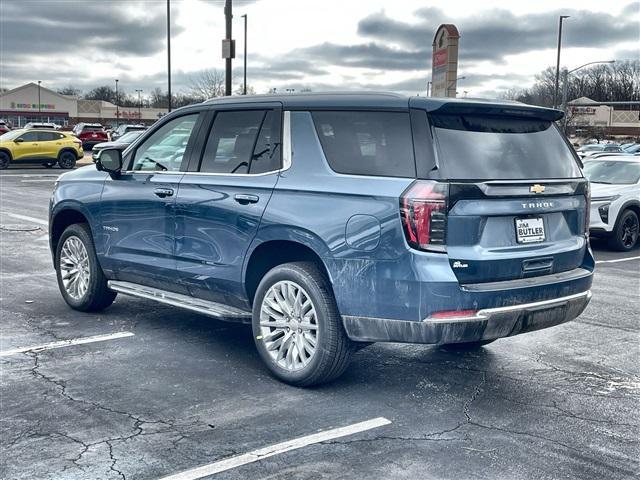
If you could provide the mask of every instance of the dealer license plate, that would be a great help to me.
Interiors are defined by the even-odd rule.
[[[531,218],[515,219],[516,238],[518,243],[533,243],[545,241],[545,232],[543,219],[539,217],[537,218]]]

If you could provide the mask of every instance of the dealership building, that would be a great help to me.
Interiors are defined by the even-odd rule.
[[[120,123],[138,123],[151,124],[167,113],[167,109],[127,107],[117,106],[109,102],[97,100],[83,100],[73,96],[63,95],[34,83],[29,83],[0,94],[0,119],[6,120],[15,128],[23,126],[29,122],[51,122],[63,126],[72,126],[80,122],[91,123],[99,123],[106,125],[115,126]]]

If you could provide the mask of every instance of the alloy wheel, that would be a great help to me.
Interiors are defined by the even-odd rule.
[[[637,240],[638,236],[639,226],[637,217],[633,215],[628,215],[624,220],[622,227],[622,234],[621,243],[627,248],[632,248],[635,244]]]
[[[62,283],[67,294],[74,299],[78,300],[82,299],[88,289],[90,278],[90,269],[88,252],[83,242],[77,236],[71,235],[65,241],[60,252],[59,266]]]
[[[316,352],[318,341],[318,326],[316,310],[308,293],[299,285],[293,281],[285,280],[276,283],[269,288],[263,299],[260,312],[260,324],[261,340],[272,360],[280,367],[289,371],[296,371],[305,367],[310,363]]]

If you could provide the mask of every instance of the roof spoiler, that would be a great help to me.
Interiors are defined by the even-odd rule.
[[[463,115],[492,115],[539,119],[549,121],[557,121],[563,118],[564,112],[554,109],[524,105],[522,104],[504,105],[484,103],[463,103],[452,102],[443,104],[431,112],[433,113]]]

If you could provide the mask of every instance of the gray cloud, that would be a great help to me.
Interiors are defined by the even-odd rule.
[[[145,2],[145,16],[132,17],[124,8],[127,4],[123,2],[51,2],[35,0],[24,0],[20,2],[11,3],[4,1],[0,2],[0,40],[3,62],[19,59],[23,61],[30,55],[67,54],[75,56],[78,62],[84,62],[102,55],[122,56],[151,55],[165,48],[166,30],[166,14],[162,2]],[[184,29],[175,24],[176,13],[172,17],[172,35],[178,35]]]

